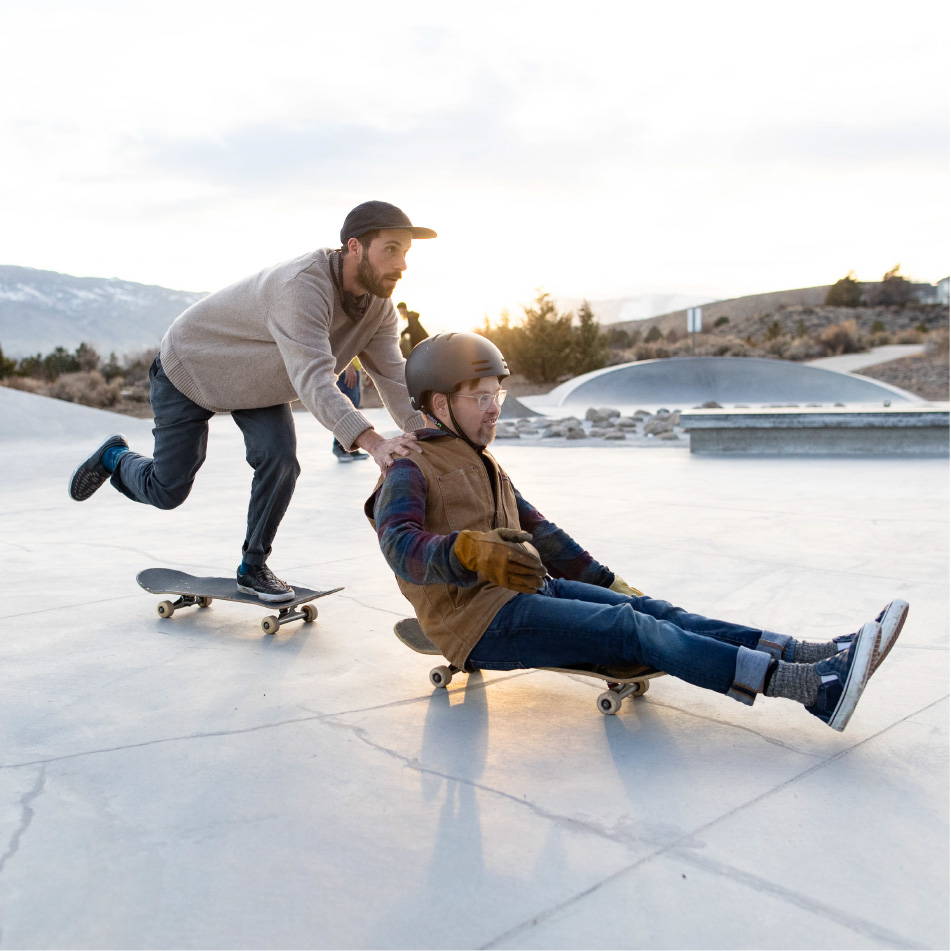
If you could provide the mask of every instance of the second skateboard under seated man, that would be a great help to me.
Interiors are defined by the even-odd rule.
[[[835,730],[844,729],[869,678],[897,639],[909,605],[897,599],[857,631],[820,643],[692,614],[663,600],[645,596],[599,562],[522,497],[485,447],[492,441],[505,392],[499,385],[509,372],[501,352],[487,339],[471,334],[439,334],[416,346],[406,364],[406,384],[414,407],[427,413],[432,427],[417,432],[421,453],[395,460],[382,475],[364,508],[401,590],[413,606],[423,632],[460,669],[648,665],[691,683],[752,705],[757,694],[793,699]],[[537,554],[521,543],[530,541]]]

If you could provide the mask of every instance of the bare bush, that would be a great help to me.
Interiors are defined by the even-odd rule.
[[[866,349],[866,343],[864,338],[859,332],[857,323],[853,318],[827,327],[820,333],[819,340],[824,350],[827,355],[838,355],[861,352]]]
[[[803,361],[810,360],[824,356],[826,352],[821,343],[813,338],[809,337],[798,337],[793,340],[787,342],[782,358],[791,361]]]
[[[933,332],[928,335],[926,347],[926,353],[930,356],[937,358],[947,364],[949,363],[949,332],[947,328]]]
[[[9,388],[39,395],[47,395],[48,388],[48,384],[44,381],[34,377],[24,376],[12,376],[5,378],[2,384]]]
[[[922,341],[922,333],[915,329],[908,329],[900,332],[894,336],[894,342],[898,344],[920,344]]]
[[[107,383],[100,371],[79,371],[77,372],[61,374],[50,387],[49,395],[55,398],[98,408],[103,408],[115,405],[119,398],[119,385]]]

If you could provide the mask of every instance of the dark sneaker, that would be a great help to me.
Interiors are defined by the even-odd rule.
[[[339,462],[343,463],[347,463],[369,459],[369,455],[359,450],[354,450],[348,451],[336,444],[333,447],[333,453]]]
[[[880,642],[873,663],[873,672],[878,668],[890,651],[901,632],[909,610],[909,605],[905,600],[895,599],[886,606],[876,619],[881,628]]]
[[[101,460],[104,452],[111,447],[118,446],[129,448],[126,439],[120,433],[110,437],[88,458],[75,470],[71,477],[68,490],[71,498],[77,501],[83,501],[87,499],[93,494],[110,478],[111,474],[102,464]]]
[[[839,732],[845,729],[869,678],[880,634],[880,628],[878,622],[870,622],[863,626],[848,649],[815,664],[815,669],[820,678],[820,684],[815,704],[805,709]]]
[[[260,600],[268,602],[278,602],[292,599],[295,594],[294,589],[283,581],[277,578],[265,564],[261,566],[251,566],[246,573],[237,573],[237,587],[239,591],[257,596]]]

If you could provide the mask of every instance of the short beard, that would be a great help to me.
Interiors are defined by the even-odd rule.
[[[380,277],[373,269],[365,253],[357,265],[357,281],[370,293],[379,298],[387,299],[391,297],[396,285],[391,288],[384,286]]]

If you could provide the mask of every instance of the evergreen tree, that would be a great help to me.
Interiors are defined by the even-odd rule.
[[[860,305],[862,300],[861,288],[855,278],[854,274],[851,270],[847,275],[832,285],[827,293],[825,301],[825,305],[855,307]]]
[[[587,300],[584,300],[578,313],[578,326],[574,329],[573,366],[570,371],[575,374],[581,374],[603,367],[607,360],[607,341]]]
[[[6,357],[3,352],[1,345],[0,348],[0,379],[6,378],[15,372],[17,364],[15,360]]]

